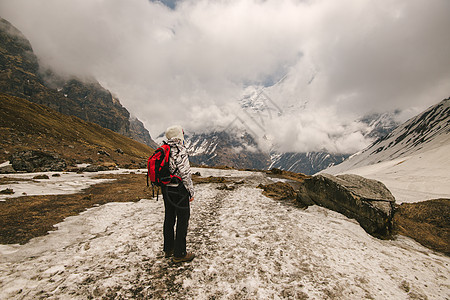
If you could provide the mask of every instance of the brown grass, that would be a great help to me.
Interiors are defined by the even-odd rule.
[[[412,238],[421,244],[434,250],[450,255],[450,199],[436,199],[415,203],[403,203],[397,207],[394,217],[394,231],[399,234]]]

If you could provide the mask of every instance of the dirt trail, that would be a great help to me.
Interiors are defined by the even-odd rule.
[[[179,299],[188,298],[188,291],[183,288],[183,280],[192,278],[192,273],[196,262],[207,256],[213,254],[218,247],[217,239],[220,223],[220,213],[223,200],[227,197],[227,191],[217,191],[217,194],[207,202],[200,200],[196,200],[201,203],[194,203],[195,208],[192,209],[187,242],[188,251],[195,253],[197,257],[194,262],[181,264],[175,264],[169,259],[164,258],[161,252],[156,257],[148,259],[144,266],[145,275],[140,278],[139,282],[135,282],[134,286],[146,286],[143,292],[132,295],[136,298],[141,298],[146,299],[150,298],[173,299]]]

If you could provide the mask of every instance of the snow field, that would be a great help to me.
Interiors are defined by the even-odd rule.
[[[350,173],[377,180],[383,182],[395,197],[397,203],[407,202],[407,203],[423,201],[431,199],[444,198],[450,199],[450,143],[430,150],[393,160],[378,163],[373,165],[365,166],[342,172],[345,173]]]
[[[238,180],[245,179],[246,184],[233,184],[237,189],[230,191],[218,190],[216,184],[196,184],[196,196],[191,208],[191,217],[188,235],[188,249],[198,256],[190,263],[177,265],[162,256],[162,224],[164,216],[163,202],[147,199],[132,203],[112,203],[92,208],[57,225],[58,229],[43,237],[35,238],[25,245],[0,245],[0,299],[68,299],[105,298],[225,299],[450,299],[450,258],[433,252],[402,236],[393,241],[384,241],[371,237],[354,221],[334,212],[315,206],[302,210],[263,196],[256,184],[269,181],[262,173],[198,169],[203,176],[222,176]]]

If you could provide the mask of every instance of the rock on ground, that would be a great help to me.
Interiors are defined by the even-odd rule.
[[[392,233],[395,199],[383,183],[357,175],[348,174],[335,176],[327,174],[321,174],[305,180],[298,193],[297,200],[307,206],[315,204],[319,205],[343,214],[348,217],[356,219],[367,232],[373,235],[383,237],[389,237]]]

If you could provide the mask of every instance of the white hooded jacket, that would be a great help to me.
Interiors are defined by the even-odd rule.
[[[190,198],[194,197],[195,192],[192,180],[189,159],[188,154],[183,142],[184,140],[184,135],[181,126],[171,126],[166,131],[166,136],[168,139],[167,143],[170,145],[171,149],[170,154],[169,165],[169,169],[172,174],[178,176],[182,179],[182,183],[190,194]]]

